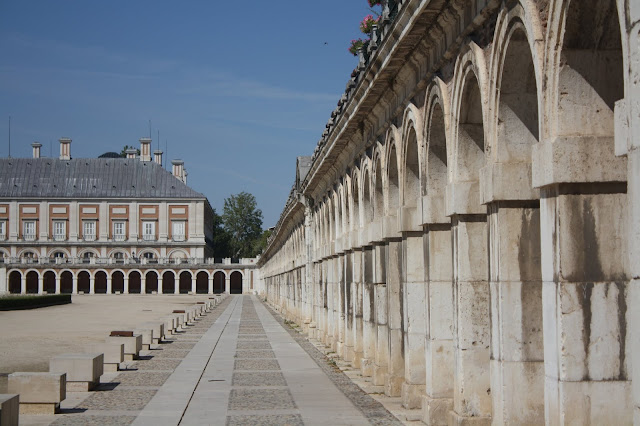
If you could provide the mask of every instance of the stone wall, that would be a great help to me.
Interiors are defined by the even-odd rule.
[[[314,152],[308,173],[297,181],[260,263],[265,297],[289,319],[298,322],[314,337],[329,345],[392,396],[401,396],[405,408],[422,409],[425,423],[564,424],[640,424],[640,368],[631,369],[640,356],[640,331],[631,325],[640,323],[640,184],[638,145],[640,123],[638,3],[612,0],[462,1],[407,0],[387,3],[381,26],[367,47]]]

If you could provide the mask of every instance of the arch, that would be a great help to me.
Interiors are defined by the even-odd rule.
[[[91,277],[89,272],[84,270],[77,273],[77,285],[78,293],[83,293],[87,294],[90,293],[90,281]]]
[[[99,294],[107,294],[107,274],[104,270],[100,270],[95,272],[94,277],[94,293]]]
[[[199,271],[196,275],[196,293],[199,294],[208,294],[209,282],[209,276],[208,272],[204,271]]]
[[[412,103],[405,110],[403,121],[402,152],[401,157],[403,165],[402,172],[403,177],[402,181],[401,202],[404,207],[415,207],[420,205],[420,197],[425,192],[421,190],[421,166],[422,160],[420,154],[422,150],[420,137],[421,138],[423,134],[422,126],[423,126],[422,112]]]
[[[192,290],[192,275],[190,271],[182,271],[179,275],[179,290],[180,294],[187,294],[191,292]]]
[[[214,273],[214,288],[213,290],[215,294],[220,294],[225,292],[226,280],[226,274],[222,271],[218,271]]]
[[[18,257],[36,261],[39,257],[38,252],[34,249],[26,248],[28,249],[24,249],[19,252],[18,253]]]
[[[44,292],[48,294],[54,294],[56,291],[56,274],[53,270],[48,270],[44,272],[43,277],[43,292]]]
[[[239,271],[235,271],[231,273],[230,278],[230,294],[242,294],[243,292],[243,274]]]
[[[424,128],[425,136],[425,165],[426,169],[423,175],[422,186],[425,195],[429,198],[429,202],[425,203],[425,220],[431,223],[442,223],[446,222],[445,216],[444,200],[447,184],[450,178],[448,165],[451,152],[448,146],[450,107],[446,84],[436,77],[428,89],[425,104],[425,124]]]
[[[99,253],[98,251],[94,249],[88,248],[89,249],[84,249],[78,252],[78,258],[80,258],[82,262],[82,263],[86,264],[91,263],[91,258],[95,258],[99,257]]]
[[[374,169],[372,177],[372,183],[373,181],[372,190],[373,188],[372,195],[373,215],[376,220],[384,216],[384,195],[382,173],[382,161],[381,157],[378,152],[378,155],[374,157]]]
[[[112,293],[114,293],[120,292],[122,295],[125,291],[124,286],[124,278],[125,276],[123,272],[119,270],[117,270],[112,272],[111,278],[112,284]]]
[[[159,279],[160,275],[158,271],[152,270],[148,270],[145,274],[145,288],[140,290],[147,294],[153,294],[153,292],[159,292]]]
[[[355,169],[351,181],[351,195],[350,199],[352,204],[351,212],[352,216],[352,229],[355,231],[360,230],[362,221],[361,223],[360,195],[359,187],[360,183],[360,169]]]
[[[34,270],[26,272],[26,294],[38,294],[39,279],[40,277],[38,272]]]
[[[9,273],[9,292],[13,294],[20,294],[22,290],[22,274],[20,271],[14,270]]]
[[[142,293],[142,276],[140,272],[136,270],[132,271],[129,271],[128,276],[128,288],[129,286],[128,294],[138,294]]]
[[[73,294],[73,283],[74,277],[72,272],[68,270],[64,270],[60,275],[60,292],[64,294]]]
[[[613,136],[614,119],[613,114],[615,102],[624,96],[623,56],[619,16],[615,0],[553,0],[550,5],[549,29],[545,54],[546,58],[546,84],[544,136],[553,138],[558,136],[569,137],[576,135],[588,135],[608,138]],[[610,143],[611,151],[613,157],[613,141],[595,141],[594,148],[603,143]]]
[[[70,251],[65,248],[60,247],[56,247],[49,250],[47,256],[49,258],[61,257],[66,258],[70,258],[71,256]],[[56,256],[56,253],[63,253],[63,256]]]
[[[166,271],[162,274],[162,292],[165,294],[171,294],[175,293],[175,275],[173,271],[170,270]]]
[[[173,262],[171,263],[179,264],[185,262],[186,260],[189,256],[187,252],[185,250],[181,249],[172,249],[168,254],[169,259]]]
[[[387,145],[388,149],[386,155],[386,190],[387,188],[386,195],[388,215],[395,216],[400,202],[400,192],[399,171],[399,167],[398,163],[399,155],[396,143],[397,140],[394,129],[389,129]]]
[[[483,50],[474,43],[470,43],[466,48],[466,52],[459,57],[456,64],[453,103],[452,110],[454,114],[453,125],[454,149],[453,180],[461,193],[460,198],[465,204],[450,206],[455,211],[450,213],[479,213],[485,211],[480,204],[479,189],[479,179],[480,171],[484,165],[485,153],[485,125],[487,113],[485,109],[487,80]]]

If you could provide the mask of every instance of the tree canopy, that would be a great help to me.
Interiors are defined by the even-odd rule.
[[[262,223],[263,219],[262,211],[257,208],[257,203],[255,197],[251,194],[246,192],[242,192],[236,195],[232,195],[225,199],[222,220],[224,229],[228,235],[229,256],[237,258],[246,257],[255,257],[260,253],[264,245],[261,241],[263,237]]]

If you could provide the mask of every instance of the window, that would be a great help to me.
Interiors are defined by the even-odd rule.
[[[62,241],[66,240],[66,221],[53,221],[53,237],[54,241]]]
[[[173,241],[185,241],[185,225],[186,225],[185,221],[173,221],[172,224],[172,237]]]
[[[95,257],[95,254],[92,252],[84,252],[82,256],[82,263],[87,264],[91,263],[91,259]]]
[[[145,259],[146,259],[147,263],[157,263],[157,259],[155,257],[154,253],[150,252],[145,252],[142,257]]]
[[[155,222],[150,221],[146,221],[142,223],[143,227],[143,240],[146,241],[155,241],[156,238],[155,233]]]
[[[120,252],[117,252],[113,254],[113,258],[115,259],[115,263],[120,264],[124,263],[125,256],[124,253]]]
[[[125,222],[123,221],[114,221],[113,224],[113,240],[118,241],[124,241],[126,238],[126,233]]]
[[[36,223],[37,222],[29,220],[31,221],[23,221],[23,239],[26,241],[34,241],[36,238]]]
[[[0,220],[0,241],[5,240],[6,240],[7,230],[7,222],[5,221]]]
[[[88,221],[83,221],[83,237],[85,241],[94,241],[96,238],[96,221],[90,220],[86,220]]]
[[[37,261],[37,255],[33,252],[26,252],[22,254],[22,258],[26,260],[26,263],[36,263]]]

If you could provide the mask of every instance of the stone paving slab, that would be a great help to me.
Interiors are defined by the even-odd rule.
[[[232,386],[288,386],[281,372],[261,372],[257,373],[239,372],[234,372],[232,380]]]
[[[275,353],[271,350],[237,350],[235,357],[238,358],[259,358],[264,359],[271,358],[275,358]]]
[[[289,389],[232,389],[229,400],[229,410],[244,410],[248,409],[255,410],[286,409],[293,409],[297,408]]]
[[[236,359],[234,367],[235,370],[260,370],[264,371],[273,370],[280,370],[280,366],[277,360],[263,359]]]
[[[248,425],[259,426],[300,426],[304,425],[302,418],[299,414],[291,415],[245,415],[231,416],[227,417],[227,426],[244,426]]]

